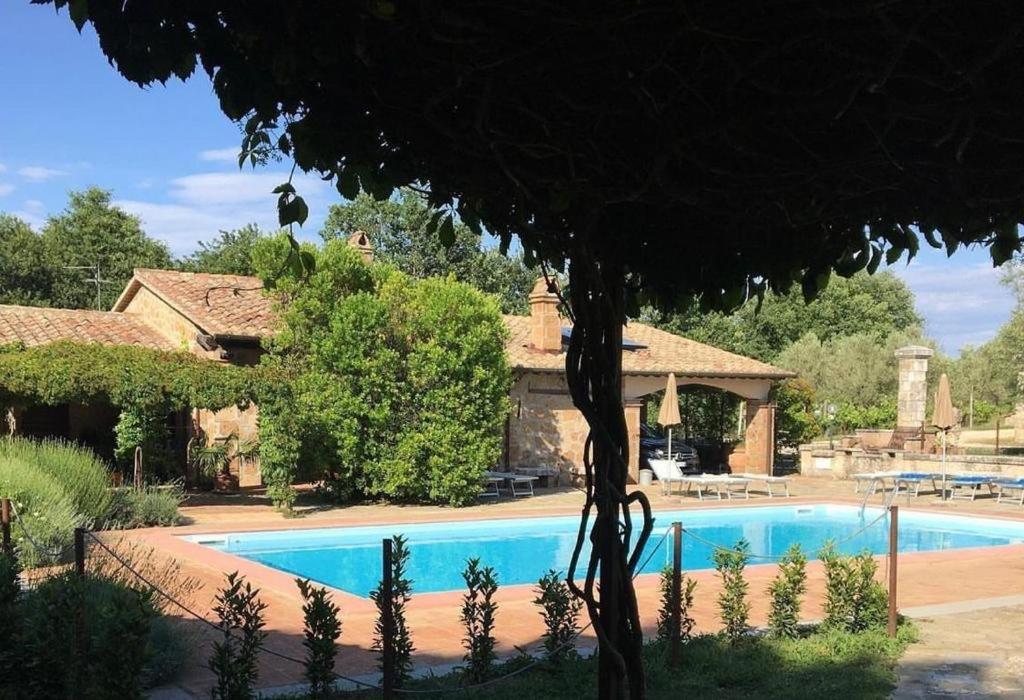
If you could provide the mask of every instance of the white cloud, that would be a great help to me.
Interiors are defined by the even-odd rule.
[[[0,163],[0,173],[2,173],[6,171],[7,170],[6,166],[2,163]]]
[[[23,203],[25,208],[29,210],[38,212],[43,210],[45,205],[42,201],[34,199],[29,199]]]
[[[64,170],[55,169],[42,166],[26,166],[18,169],[17,173],[27,180],[33,182],[43,182],[67,174]]]
[[[986,262],[958,264],[955,255],[953,260],[926,263],[914,262],[904,268],[894,270],[908,285],[914,293],[917,309],[926,318],[926,332],[939,340],[945,351],[956,354],[964,345],[978,345],[992,338],[1006,321],[1014,305],[1013,296],[999,282],[1001,271]]]
[[[205,161],[212,161],[237,163],[238,157],[240,153],[240,147],[232,147],[217,149],[204,150],[199,153],[199,159]]]
[[[147,233],[166,242],[175,254],[191,252],[199,241],[213,238],[218,231],[238,228],[248,223],[254,223],[268,231],[277,228],[276,196],[271,191],[288,178],[286,174],[269,172],[199,173],[173,179],[165,201],[146,201],[139,199],[123,199],[113,203],[140,218]],[[318,229],[330,201],[331,186],[315,176],[296,175],[292,183],[305,199],[311,211],[310,219],[298,233],[309,235]]]
[[[0,196],[4,196],[8,195],[15,190],[14,185],[2,183],[0,183]]]

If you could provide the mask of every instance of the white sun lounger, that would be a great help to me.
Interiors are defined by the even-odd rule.
[[[772,487],[774,485],[784,487],[785,497],[790,497],[788,482],[790,477],[782,476],[774,476],[765,474],[749,473],[735,473],[730,476],[746,479],[763,484],[769,498],[774,498],[774,493]]]
[[[710,493],[713,488],[718,500],[722,500],[723,490],[727,498],[732,500],[734,493],[741,493],[745,498],[749,498],[749,490],[750,479],[728,475],[716,475],[702,474],[693,476],[685,476],[680,480],[686,484],[686,493],[690,492],[691,488],[696,487],[696,494],[700,500],[704,500],[704,493]]]
[[[1005,495],[1008,502],[1015,503],[1020,506],[1024,506],[1024,479],[1003,479],[994,483],[998,490],[997,503],[1002,503]],[[1020,495],[1015,495],[1011,496],[1011,492],[1015,492]]]
[[[539,477],[508,472],[501,472],[489,471],[485,473],[486,488],[480,495],[484,497],[500,497],[500,485],[506,485],[512,497],[525,497],[534,495],[533,482],[537,481]]]
[[[661,487],[661,491],[663,495],[670,495],[673,484],[681,484],[685,483],[685,478],[675,460],[663,459],[651,459],[647,461],[658,480]]]
[[[884,472],[873,472],[854,474],[850,476],[854,483],[854,493],[860,493],[860,483],[866,483],[865,490],[873,494],[880,487],[884,490],[886,487],[886,480],[894,480],[902,473],[895,471],[888,471]]]

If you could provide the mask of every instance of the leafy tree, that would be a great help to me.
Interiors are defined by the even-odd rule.
[[[430,208],[422,196],[408,189],[402,189],[397,196],[381,201],[362,193],[349,203],[332,205],[320,235],[325,241],[347,237],[360,230],[368,233],[377,258],[416,278],[443,277],[451,273],[457,279],[498,297],[504,313],[524,313],[527,306],[527,296],[537,275],[524,264],[521,257],[508,257],[495,250],[482,248],[480,235],[461,222],[453,222],[453,238],[447,245],[428,227],[436,211]]]
[[[579,6],[530,3],[511,14],[506,3],[335,3],[313,11],[296,2],[266,14],[234,2],[148,4],[54,0],[80,29],[91,22],[109,59],[125,77],[141,85],[207,71],[226,116],[243,124],[242,158],[257,164],[278,153],[334,182],[348,199],[361,189],[383,200],[401,185],[424,186],[431,205],[444,211],[431,228],[451,242],[455,218],[498,237],[506,248],[517,234],[527,254],[568,272],[567,305],[576,319],[566,358],[571,396],[591,427],[594,445],[581,531],[591,523],[593,548],[577,595],[585,597],[601,642],[597,665],[601,698],[645,697],[641,632],[632,575],[638,560],[629,550],[647,539],[654,524],[647,514],[638,533],[618,525],[633,507],[648,513],[644,494],[627,492],[628,436],[622,412],[621,325],[646,299],[674,307],[699,299],[703,308],[732,310],[752,296],[799,287],[808,300],[825,288],[831,275],[848,276],[917,253],[921,237],[938,249],[982,242],[999,265],[1021,249],[1018,145],[1024,138],[1024,98],[1008,88],[1024,79],[1015,3],[1005,0],[983,8],[949,1],[855,4],[789,3],[771,13],[738,11],[727,2],[684,7],[668,0]],[[305,221],[309,209],[293,190],[279,192],[279,222],[284,226]]]
[[[781,382],[773,388],[771,399],[777,403],[776,420],[776,439],[780,446],[793,447],[808,442],[822,433],[819,408],[814,388],[805,379],[795,378]]]
[[[286,489],[302,462],[318,466],[329,492],[341,499],[357,496],[383,496],[400,500],[423,500],[459,505],[474,501],[484,471],[498,461],[511,377],[504,351],[505,330],[495,303],[467,285],[448,279],[415,280],[382,264],[367,266],[357,251],[339,239],[314,252],[316,271],[305,280],[279,278],[275,292],[288,302],[282,309],[283,326],[270,345],[268,364],[281,366],[293,377],[290,400],[261,406],[261,427],[277,420],[298,423],[286,431],[271,429],[272,447],[288,434],[297,444],[282,453],[283,465],[267,453],[265,437],[260,459],[273,476],[267,480],[276,489]]]
[[[266,236],[256,224],[248,224],[240,228],[228,231],[220,231],[218,236],[210,241],[199,242],[199,249],[179,262],[180,267],[187,271],[212,273],[217,274],[252,275],[257,271],[253,259],[253,251],[257,241]]]
[[[60,215],[50,218],[45,225],[41,235],[53,277],[51,300],[53,306],[68,308],[109,308],[132,276],[135,267],[167,268],[170,264],[170,254],[164,244],[148,237],[142,229],[139,219],[111,205],[111,192],[97,188],[90,189],[70,193],[68,206]],[[95,283],[88,282],[94,275],[94,270],[65,269],[77,266],[91,267],[97,265],[102,279],[109,282],[101,285],[98,304]]]
[[[28,224],[14,216],[0,213],[0,303],[5,304],[36,305],[47,305],[51,297],[52,273],[48,266],[42,240],[31,228]]]

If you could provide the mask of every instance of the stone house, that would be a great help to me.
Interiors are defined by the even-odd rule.
[[[138,269],[110,312],[0,306],[0,344],[19,341],[29,346],[60,340],[137,345],[164,350],[183,350],[217,362],[251,365],[259,361],[262,339],[273,332],[274,314],[258,278],[162,270]],[[530,315],[503,317],[509,332],[507,354],[514,373],[512,409],[506,423],[504,467],[553,466],[571,475],[582,469],[582,451],[587,429],[581,414],[572,405],[565,380],[564,347],[570,329],[559,315],[557,298],[540,279],[529,296]],[[625,330],[623,361],[623,404],[630,435],[631,477],[637,478],[640,426],[646,396],[664,389],[669,373],[674,373],[679,385],[701,384],[734,393],[746,401],[746,469],[770,473],[774,457],[774,407],[767,399],[773,382],[793,374],[761,362],[724,351],[638,323],[629,323]],[[117,417],[91,407],[34,407],[18,418],[19,431],[31,434],[59,434],[76,440],[111,426]],[[169,417],[169,425],[180,448],[199,427],[209,440],[257,438],[257,406],[242,411],[235,408],[214,412],[196,409],[187,415]],[[242,487],[260,484],[258,464],[231,466]],[[355,235],[352,241],[369,260],[373,256],[365,236]]]

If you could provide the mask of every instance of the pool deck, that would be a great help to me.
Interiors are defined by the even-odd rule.
[[[398,533],[402,524],[490,518],[517,518],[579,514],[583,496],[573,489],[539,489],[535,498],[490,502],[463,509],[422,506],[363,505],[329,509],[306,508],[300,518],[284,518],[258,497],[208,497],[208,504],[183,507],[183,514],[190,524],[174,528],[156,528],[109,535],[140,540],[182,563],[182,573],[196,577],[204,587],[193,596],[194,609],[210,618],[210,603],[226,572],[239,571],[259,590],[267,606],[268,648],[298,658],[303,657],[301,599],[292,575],[181,539],[180,535],[249,531],[394,524]],[[1024,596],[1024,545],[900,554],[898,602],[901,609],[921,608],[930,615],[947,608],[952,611],[996,599]],[[414,659],[419,667],[445,668],[462,660],[459,591],[414,595],[406,614],[416,648]],[[700,501],[693,497],[662,496],[657,486],[645,488],[655,510],[831,503],[859,505],[863,496],[854,494],[851,482],[793,476],[791,499],[755,496],[748,500]],[[342,610],[343,629],[337,672],[361,678],[375,672],[375,658],[370,649],[376,612],[369,600],[336,590],[333,595]],[[531,585],[512,585],[499,588],[496,634],[499,654],[515,654],[515,648],[536,646],[542,629]],[[986,499],[941,503],[932,495],[922,495],[914,499],[898,498],[899,508],[1024,521],[1024,509]],[[191,624],[202,644],[171,696],[207,695],[211,676],[205,667],[210,630]],[[699,630],[710,631],[718,628],[716,598],[719,589],[713,570],[693,573],[698,582],[693,613]],[[748,566],[753,625],[765,623],[769,598],[764,592],[776,570],[772,564]],[[264,654],[261,660],[260,686],[279,687],[301,682],[301,667],[295,663]],[[657,575],[638,576],[636,585],[643,624],[653,629],[658,607]],[[805,619],[820,618],[825,582],[820,564],[812,561],[803,612]],[[885,574],[885,557],[880,558],[879,578]],[[594,645],[592,636],[584,635],[582,646]],[[884,498],[876,494],[869,503],[879,506]],[[999,614],[989,616],[990,625],[999,625]]]

